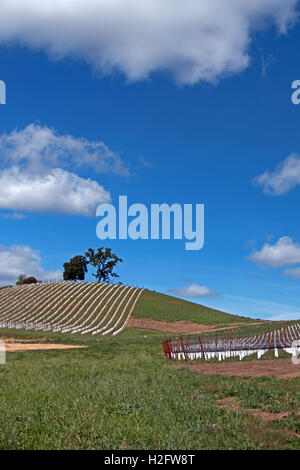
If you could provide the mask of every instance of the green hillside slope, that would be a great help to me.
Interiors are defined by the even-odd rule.
[[[77,334],[105,335],[110,334],[115,335],[120,333],[128,326],[127,322],[130,317],[171,322],[178,321],[188,321],[203,325],[212,325],[229,324],[233,322],[248,322],[253,320],[229,314],[170,296],[155,292],[117,284],[99,284],[92,282],[73,283],[69,282],[52,282],[33,285],[18,286],[2,289],[0,293],[0,328],[26,329]]]
[[[253,319],[233,315],[197,304],[174,297],[151,291],[145,290],[141,296],[132,314],[133,317],[138,318],[144,318],[171,322],[176,321],[189,321],[205,325],[213,325],[222,323],[241,322],[246,322],[253,321]]]

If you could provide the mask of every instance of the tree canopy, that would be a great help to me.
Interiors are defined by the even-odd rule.
[[[96,268],[96,272],[92,274],[97,280],[99,282],[104,281],[108,281],[112,277],[120,277],[113,271],[118,262],[123,262],[123,260],[113,253],[111,249],[109,248],[100,247],[96,252],[93,248],[89,248],[85,255],[87,262]]]
[[[25,274],[20,274],[16,283],[16,285],[31,284],[36,283],[39,281],[34,277],[32,276],[28,277],[27,278]]]
[[[113,272],[117,263],[124,261],[113,253],[110,248],[99,247],[97,250],[89,248],[85,255],[79,255],[75,256],[63,264],[64,269],[63,276],[63,280],[74,281],[81,280],[82,282],[85,278],[85,275],[88,271],[88,264],[97,269],[96,272],[91,274],[96,278],[98,282],[104,281],[109,281],[110,278],[119,277],[117,273]]]
[[[78,255],[72,258],[71,258],[69,262],[65,262],[63,265],[64,268],[63,279],[72,281],[83,280],[85,279],[85,275],[87,272],[87,259],[84,257],[86,256]]]

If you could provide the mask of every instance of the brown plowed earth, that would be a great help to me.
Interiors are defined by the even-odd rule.
[[[152,330],[163,332],[178,333],[193,333],[204,332],[217,329],[224,329],[219,327],[225,324],[220,324],[216,329],[216,325],[204,325],[188,321],[178,321],[170,322],[158,320],[149,319],[145,318],[138,318],[130,317],[126,326],[128,328],[134,328]],[[247,325],[247,323],[241,322],[230,323],[230,325],[225,328],[237,327],[238,326]]]
[[[191,364],[182,364],[178,366],[181,368],[187,368],[194,372],[205,374],[217,375],[240,376],[249,377],[272,376],[282,379],[286,379],[300,377],[300,365],[293,364],[291,359],[260,360],[256,361],[242,362],[211,363]]]
[[[178,321],[170,322],[150,319],[142,318],[138,318],[130,317],[127,324],[127,328],[134,328],[152,330],[164,332],[179,333],[191,333],[197,331],[207,331],[213,328],[213,326],[203,325],[195,323],[188,321]]]
[[[5,346],[6,351],[9,352],[25,351],[34,350],[64,350],[69,349],[86,348],[86,346],[76,345],[51,344],[41,343],[26,344],[22,343],[6,343]]]

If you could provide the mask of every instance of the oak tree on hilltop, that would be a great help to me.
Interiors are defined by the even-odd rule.
[[[85,255],[87,262],[96,268],[96,273],[93,273],[93,275],[97,280],[99,282],[104,281],[109,281],[110,277],[120,277],[113,271],[118,262],[123,262],[123,260],[113,253],[110,248],[99,247],[97,251],[91,248],[89,248]]]

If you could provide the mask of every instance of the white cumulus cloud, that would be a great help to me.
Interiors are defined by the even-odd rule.
[[[262,186],[265,193],[272,195],[280,195],[288,192],[300,184],[300,155],[296,154],[292,154],[285,159],[276,167],[274,171],[266,171],[262,174],[257,176],[253,179],[253,183],[258,186]]]
[[[23,172],[17,167],[14,167],[0,171],[0,207],[2,208],[23,211],[53,213],[64,213],[74,215],[92,216],[95,215],[95,208],[101,203],[108,202],[111,200],[110,195],[106,190],[95,181],[88,179],[84,179],[74,174],[58,168],[49,170],[46,174],[38,174]]]
[[[167,292],[175,295],[178,296],[189,298],[214,297],[215,297],[219,295],[219,293],[205,286],[200,286],[196,284],[190,284],[192,285],[169,289]]]
[[[33,276],[40,280],[62,280],[62,273],[60,270],[54,271],[46,271],[41,265],[41,259],[39,253],[28,246],[20,245],[15,245],[8,247],[0,245],[0,285],[10,284],[14,284],[20,274],[25,274],[28,276]]]
[[[22,165],[32,171],[40,171],[46,167],[54,167],[61,166],[64,168],[73,168],[88,167],[100,173],[109,172],[121,175],[129,175],[129,169],[122,161],[119,155],[113,151],[101,141],[90,141],[84,138],[76,138],[71,135],[60,135],[53,129],[48,127],[35,124],[31,124],[22,129],[16,129],[9,133],[4,133],[0,135],[0,157],[2,165],[8,163]]]
[[[225,75],[239,73],[249,65],[249,46],[253,35],[257,30],[275,25],[280,33],[286,33],[287,29],[293,25],[297,17],[296,8],[298,0],[167,0],[14,0],[1,3],[0,28],[0,43],[4,44],[14,42],[36,49],[44,49],[54,58],[75,57],[85,61],[104,74],[120,71],[130,80],[146,79],[154,71],[166,71],[172,75],[178,84],[194,84],[201,80],[213,82]]]
[[[128,175],[129,171],[117,154],[113,152],[102,142],[91,142],[83,138],[76,138],[70,135],[59,135],[55,130],[45,126],[30,124],[25,128],[0,135],[0,208],[15,211],[14,219],[20,217],[16,211],[51,213],[62,213],[74,215],[93,216],[98,205],[111,200],[110,193],[101,185],[97,181],[77,175],[74,171],[78,171],[82,167],[89,167],[98,172],[111,172],[123,175]],[[10,217],[5,213],[2,217]]]
[[[269,266],[275,268],[283,266],[292,265],[300,263],[300,244],[293,241],[291,237],[285,236],[280,238],[275,244],[265,243],[261,250],[256,250],[247,258],[251,261],[261,266]]]

